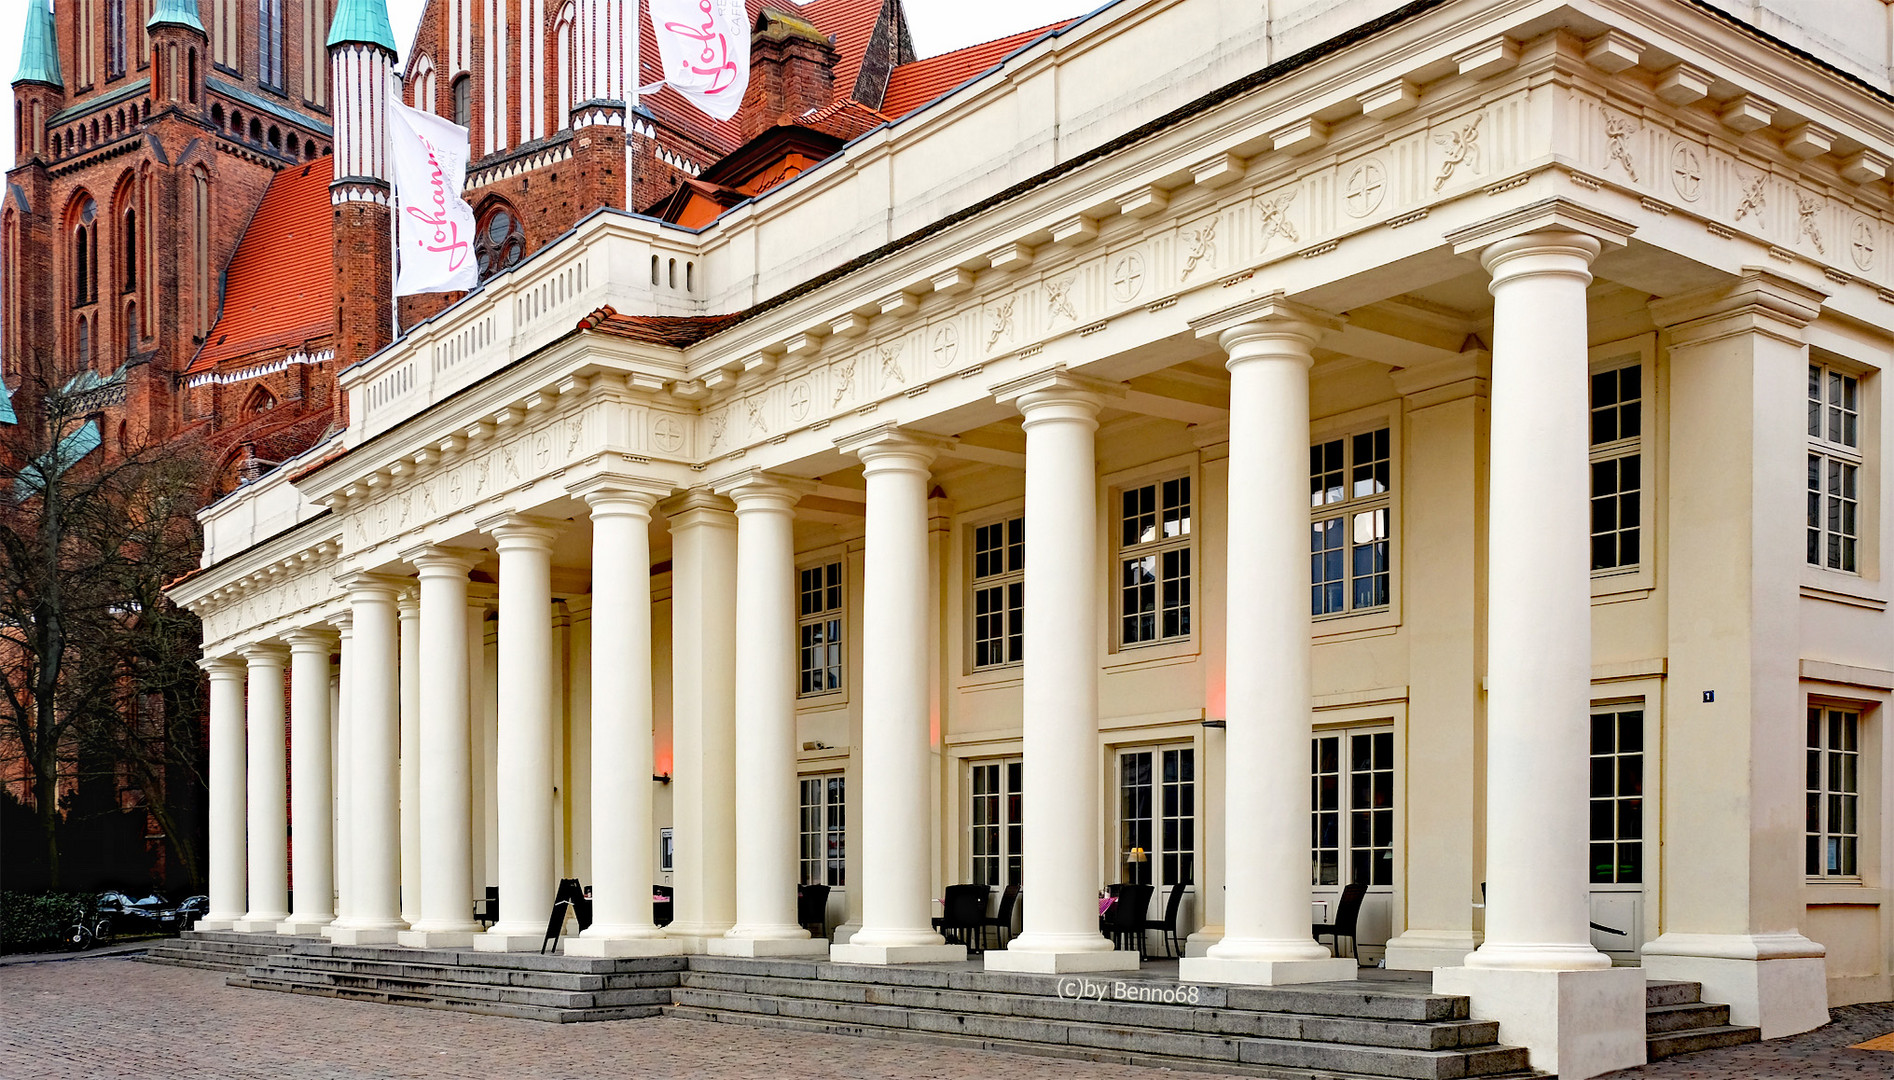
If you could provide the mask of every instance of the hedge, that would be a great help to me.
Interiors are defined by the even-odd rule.
[[[97,894],[65,893],[29,893],[0,891],[0,953],[7,953],[48,950],[57,947],[67,931],[80,917],[96,908]]]

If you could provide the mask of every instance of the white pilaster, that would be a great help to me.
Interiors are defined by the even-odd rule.
[[[1534,1067],[1576,1080],[1645,1061],[1642,972],[1617,968],[1589,942],[1587,847],[1591,632],[1589,558],[1588,326],[1586,288],[1603,240],[1622,241],[1629,228],[1583,210],[1550,203],[1450,238],[1461,251],[1479,250],[1494,300],[1488,562],[1487,757],[1487,901],[1484,943],[1459,967],[1436,971],[1436,990],[1468,995],[1474,1018],[1499,1020],[1501,1042],[1528,1046]]]
[[[1023,794],[1025,878],[1023,932],[1002,951],[986,952],[986,969],[1051,973],[1137,969],[1138,953],[1117,950],[1099,933],[1096,893],[1099,886],[1100,764],[1097,740],[1097,649],[1098,557],[1095,440],[1097,416],[1110,387],[1056,369],[996,388],[996,396],[1019,407],[1027,440],[1025,523],[1026,592],[1024,615],[1023,753],[1028,780]]]
[[[713,954],[741,956],[822,955],[828,953],[828,941],[812,939],[796,920],[798,795],[795,759],[797,665],[794,507],[808,485],[753,473],[719,489],[735,500],[737,524],[735,665],[742,676],[736,681],[734,702],[736,831],[736,922],[724,936],[706,943]]]
[[[1308,897],[1309,746],[1312,708],[1307,563],[1309,380],[1313,346],[1335,319],[1289,303],[1278,294],[1218,319],[1198,332],[1217,337],[1232,377],[1228,464],[1226,650],[1239,661],[1226,666],[1226,773],[1243,779],[1224,785],[1224,822],[1244,824],[1225,830],[1223,936],[1202,955],[1180,960],[1180,979],[1269,985],[1353,979],[1357,962],[1335,958],[1311,936]]]
[[[209,847],[208,856],[210,909],[196,926],[204,930],[229,930],[244,916],[246,908],[246,839],[245,664],[241,659],[229,656],[208,658],[200,664],[209,674]]]
[[[416,590],[407,587],[398,597],[399,654],[399,743],[401,910],[403,920],[411,924],[421,917],[423,888],[421,846],[421,786],[422,751],[420,743],[421,661],[420,605]]]
[[[867,491],[863,593],[861,689],[863,717],[860,790],[862,926],[846,943],[833,946],[830,953],[837,961],[878,964],[953,961],[965,959],[965,946],[947,944],[932,927],[929,777],[931,712],[928,704],[929,656],[928,495],[931,463],[943,444],[938,440],[884,427],[841,440],[838,446],[862,459]]]
[[[350,789],[346,811],[350,818],[350,902],[329,936],[339,944],[392,944],[405,925],[400,917],[399,754],[399,701],[397,592],[405,583],[400,579],[357,573],[345,582],[351,607],[353,632],[350,729]]]
[[[287,887],[288,862],[286,748],[284,673],[289,651],[273,642],[250,645],[241,650],[247,665],[248,911],[232,928],[242,932],[274,933],[278,923],[288,916]]]
[[[689,952],[704,952],[709,939],[721,937],[735,921],[734,731],[736,526],[731,501],[706,489],[694,489],[663,503],[672,535],[673,689],[673,799],[675,919],[666,929]]]
[[[591,637],[591,716],[593,924],[566,944],[568,955],[607,956],[677,955],[682,947],[653,923],[652,874],[655,833],[651,776],[654,771],[650,526],[659,487],[617,482],[584,492],[593,525]]]
[[[553,776],[551,547],[556,534],[552,523],[515,514],[480,526],[494,538],[499,560],[499,873],[501,920],[476,939],[474,948],[485,951],[537,950],[541,945],[557,885],[554,853]]]
[[[326,627],[307,627],[284,635],[290,647],[290,770],[291,820],[295,823],[297,840],[293,847],[292,908],[290,916],[275,928],[282,934],[314,934],[334,919],[333,821],[331,659],[337,635]]]
[[[468,608],[468,571],[480,560],[477,552],[431,547],[403,555],[417,569],[419,582],[416,617],[416,741],[410,745],[416,758],[418,890],[418,916],[398,938],[401,945],[425,948],[469,947],[480,927],[472,920],[470,783],[471,771]]]

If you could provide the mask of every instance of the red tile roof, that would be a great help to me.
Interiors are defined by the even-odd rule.
[[[1063,28],[1079,20],[1075,18],[899,66],[892,72],[881,112],[897,119],[910,113],[993,67],[1010,55],[1049,31]]]
[[[827,134],[848,142],[889,121],[889,117],[857,101],[839,99],[794,121],[799,126]]]
[[[667,316],[621,315],[608,304],[578,322],[578,330],[593,330],[647,343],[681,348],[694,344],[729,326],[739,318],[738,314],[675,317]]]
[[[837,99],[847,99],[852,97],[865,55],[883,7],[883,0],[813,0],[794,12],[814,24],[825,33],[833,35],[838,57],[834,73],[833,87]]]
[[[331,334],[335,305],[329,185],[333,177],[332,158],[324,157],[306,165],[287,168],[276,174],[248,226],[227,271],[222,313],[186,373],[213,370],[219,362],[275,347],[293,346]]]

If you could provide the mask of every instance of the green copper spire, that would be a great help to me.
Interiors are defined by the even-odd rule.
[[[157,0],[156,7],[146,25],[148,30],[166,24],[183,26],[201,33],[207,33],[199,18],[197,7],[197,0]]]
[[[328,46],[351,43],[367,43],[381,46],[393,54],[397,51],[385,0],[342,0],[332,18],[332,27],[327,42]]]
[[[63,89],[54,19],[49,3],[45,0],[28,0],[27,14],[21,63],[12,83],[33,82],[42,83]]]

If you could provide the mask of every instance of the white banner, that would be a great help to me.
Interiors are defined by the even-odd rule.
[[[648,0],[650,16],[659,47],[663,81],[640,90],[646,93],[668,83],[700,110],[718,120],[728,120],[736,114],[746,91],[749,78],[750,29],[744,0]]]
[[[474,249],[475,221],[471,206],[461,198],[470,150],[469,131],[439,116],[391,101],[389,105],[389,155],[397,197],[397,242],[399,269],[394,295],[471,290],[479,281]]]

